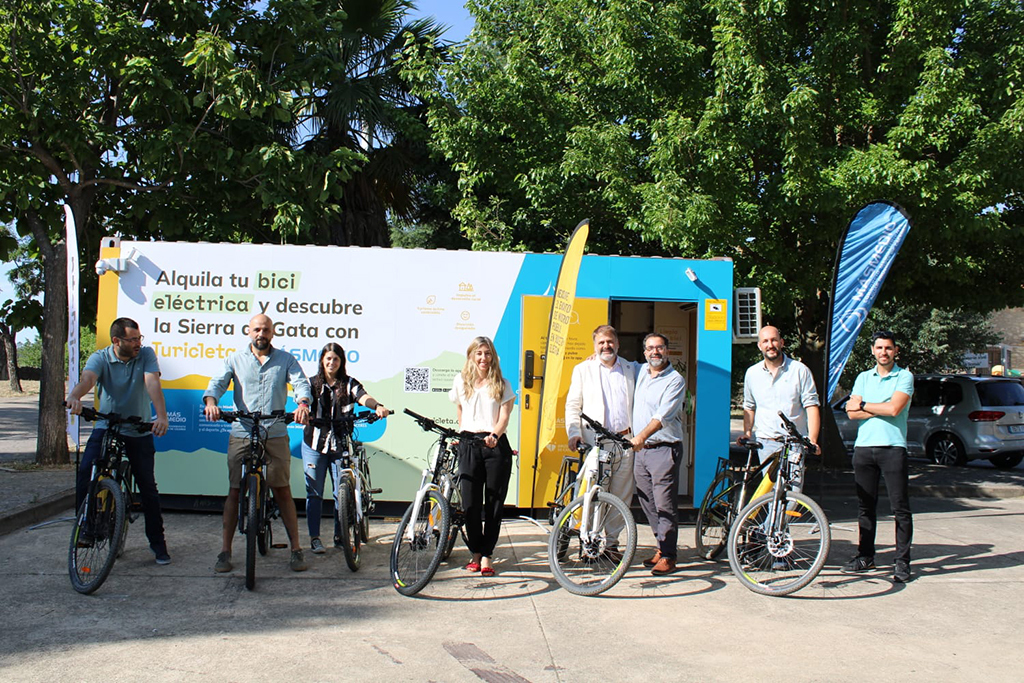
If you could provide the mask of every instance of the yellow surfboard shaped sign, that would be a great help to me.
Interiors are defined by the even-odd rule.
[[[556,429],[556,418],[559,390],[559,383],[575,298],[577,281],[584,249],[589,233],[589,219],[585,219],[578,224],[568,243],[560,268],[551,313],[545,358],[544,376],[550,380],[544,383],[541,398],[542,403],[538,439],[537,452],[542,450],[553,440]]]

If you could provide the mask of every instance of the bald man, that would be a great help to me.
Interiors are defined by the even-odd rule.
[[[765,445],[759,453],[762,462],[782,447],[782,440],[787,433],[778,415],[780,411],[796,424],[802,434],[816,445],[820,429],[820,404],[811,372],[804,364],[788,357],[783,351],[785,343],[779,330],[772,326],[765,326],[759,331],[758,344],[764,360],[750,367],[746,372],[744,382],[744,438],[755,437]]]
[[[220,418],[219,400],[234,379],[233,402],[238,411],[267,413],[285,409],[288,395],[287,386],[292,385],[296,402],[295,420],[303,425],[307,422],[311,397],[310,385],[297,360],[290,353],[273,347],[274,328],[272,320],[263,314],[252,317],[248,325],[249,346],[233,353],[226,359],[221,372],[212,378],[203,397],[207,420],[215,421]],[[299,540],[296,508],[290,486],[291,457],[286,425],[279,421],[267,428],[266,451],[268,462],[266,476],[279,508],[291,545],[290,569],[303,572],[307,567]],[[236,421],[232,425],[229,437],[227,460],[229,479],[229,492],[223,509],[222,548],[215,565],[215,572],[231,572],[231,548],[238,517],[238,506],[243,460],[250,447],[248,426]]]

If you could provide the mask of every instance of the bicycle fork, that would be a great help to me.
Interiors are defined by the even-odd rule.
[[[431,481],[433,474],[431,469],[425,469],[422,474],[421,485],[417,492],[413,502],[413,516],[407,527],[406,534],[406,539],[412,543],[415,539],[415,523],[413,523],[423,501],[430,491],[439,491],[439,487]],[[430,523],[433,524],[433,519]]]

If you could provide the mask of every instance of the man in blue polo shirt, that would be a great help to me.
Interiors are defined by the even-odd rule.
[[[877,521],[876,511],[880,477],[884,476],[895,523],[896,553],[893,580],[899,583],[911,581],[910,552],[913,528],[908,492],[909,480],[906,444],[907,420],[914,379],[910,371],[895,364],[898,347],[892,331],[878,331],[872,337],[872,353],[877,362],[874,369],[860,373],[855,381],[846,409],[850,419],[862,420],[855,443],[853,462],[859,507],[859,539],[857,556],[841,568],[844,573],[860,573],[874,569],[875,540]]]
[[[81,414],[83,397],[99,385],[99,412],[116,413],[124,417],[137,416],[149,422],[155,408],[156,417],[152,423],[151,432],[143,433],[128,423],[121,430],[134,478],[139,488],[141,503],[145,519],[145,531],[158,564],[165,565],[171,562],[166,546],[159,495],[154,474],[155,449],[154,436],[163,436],[169,427],[156,353],[150,348],[142,346],[143,337],[136,322],[128,318],[117,318],[110,327],[111,345],[92,354],[87,361],[80,381],[69,394],[65,402],[72,414]],[[100,451],[107,423],[101,419],[95,425],[87,443],[77,478],[77,501],[83,500],[87,494],[93,464]]]

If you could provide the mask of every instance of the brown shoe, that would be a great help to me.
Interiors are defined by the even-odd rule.
[[[658,562],[651,570],[652,575],[664,575],[672,573],[676,570],[676,562],[674,558],[662,557]]]
[[[643,561],[643,565],[648,568],[653,567],[658,564],[662,557],[660,549],[655,552],[655,553],[652,557],[648,559]]]

